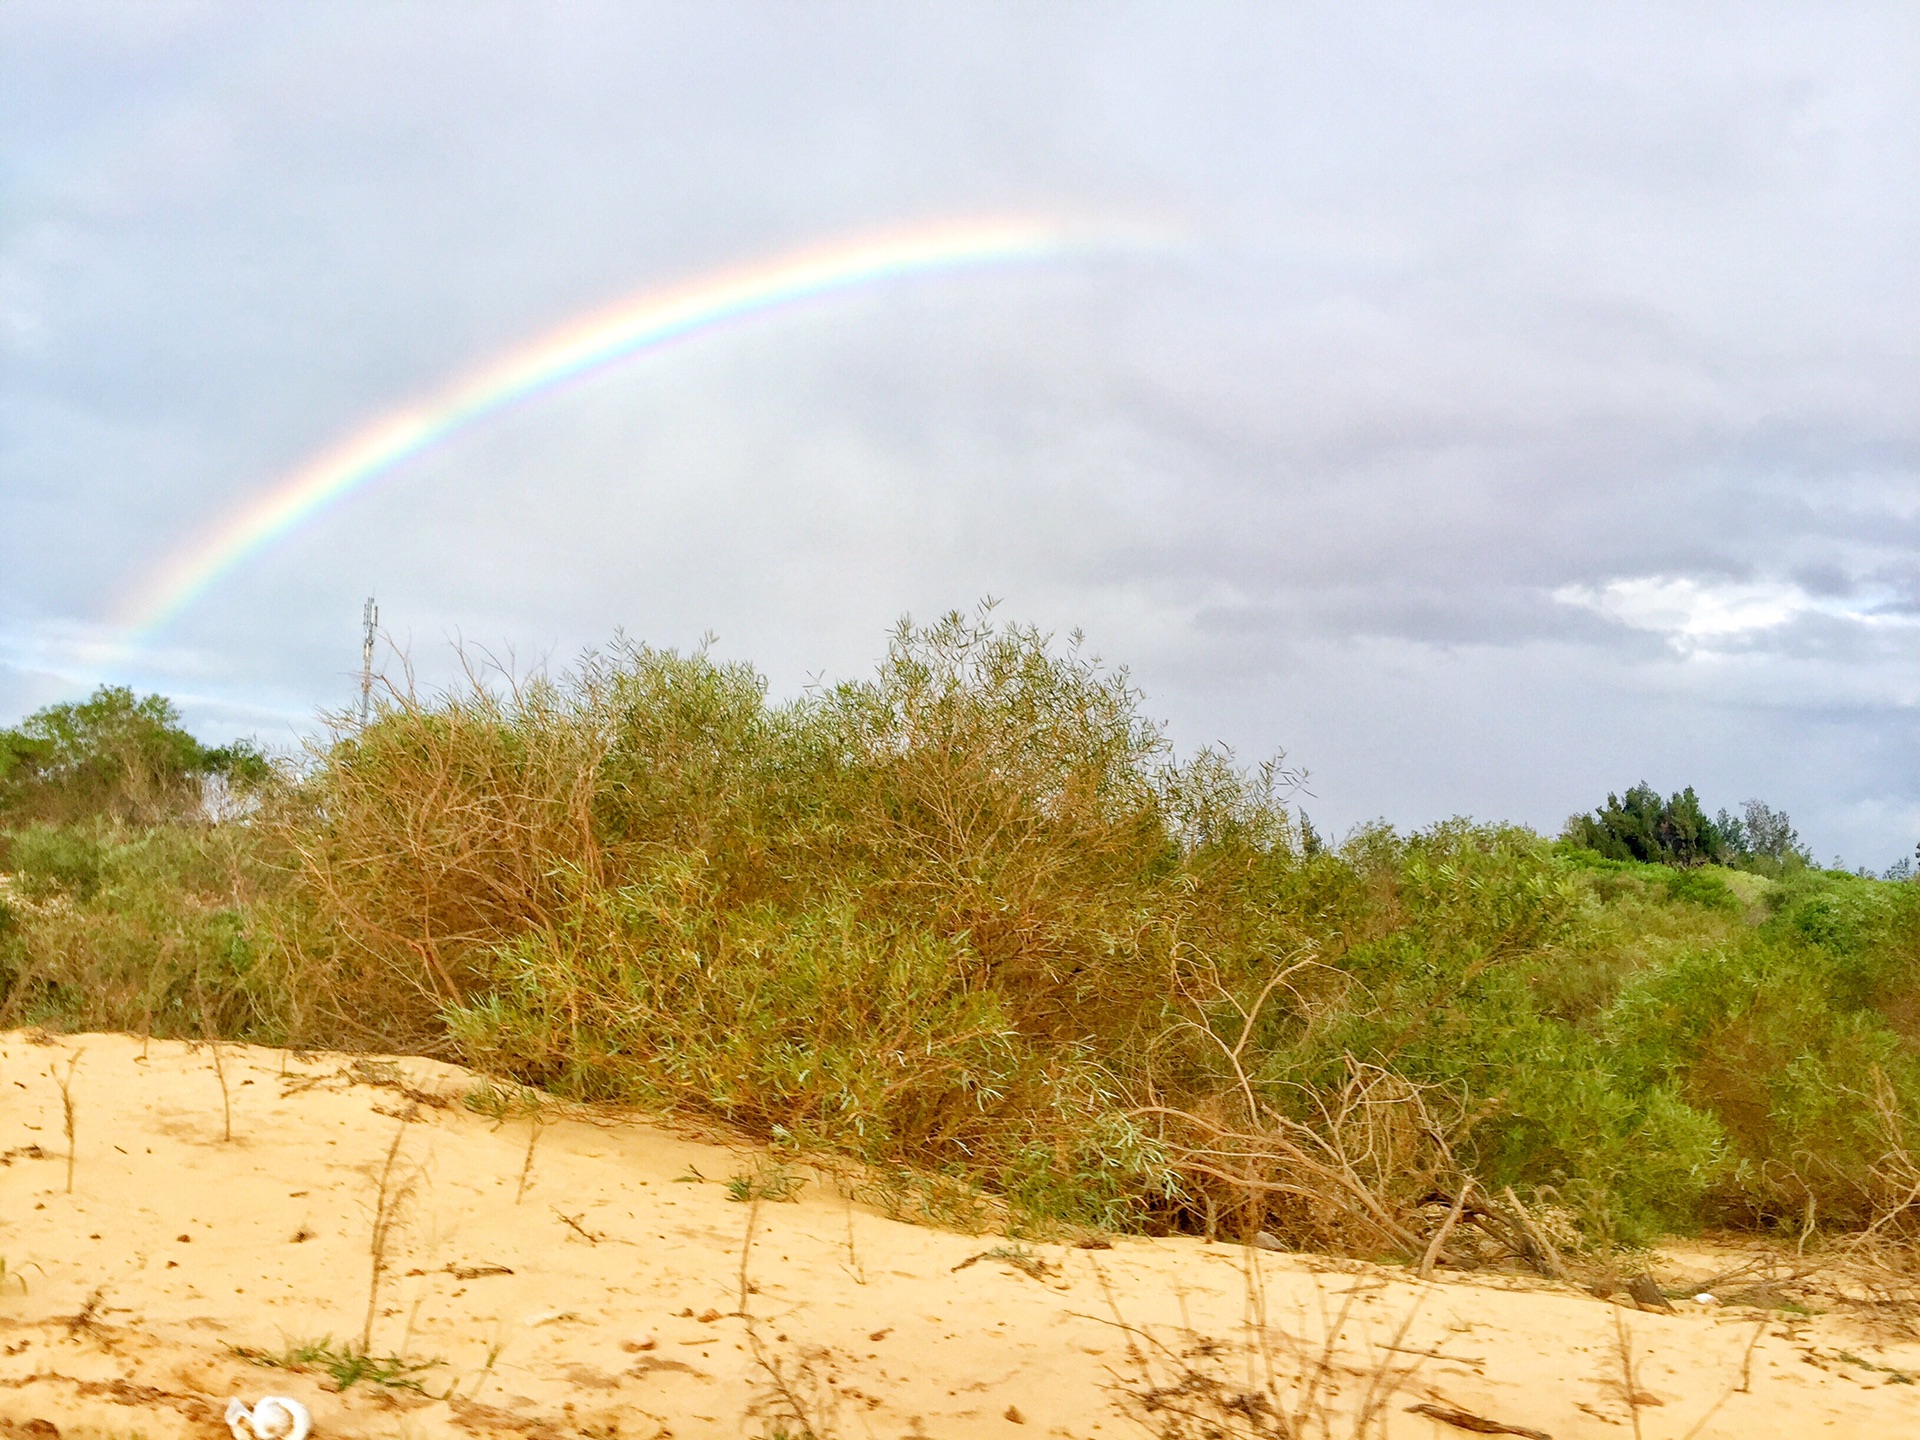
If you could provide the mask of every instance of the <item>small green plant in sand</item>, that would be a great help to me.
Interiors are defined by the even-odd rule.
[[[237,1357],[264,1367],[303,1373],[319,1372],[328,1376],[340,1392],[362,1382],[391,1389],[426,1393],[421,1375],[444,1364],[440,1359],[416,1360],[394,1355],[379,1356],[352,1342],[335,1343],[329,1335],[293,1344],[275,1354],[244,1347],[230,1347]]]
[[[796,1200],[807,1182],[805,1177],[785,1164],[771,1160],[762,1160],[749,1171],[732,1177],[726,1183],[728,1199],[743,1203],[757,1200],[784,1202]]]
[[[461,1104],[471,1112],[493,1121],[496,1128],[513,1120],[529,1116],[541,1110],[542,1100],[538,1093],[524,1087],[500,1082],[489,1078],[470,1088],[459,1097]]]

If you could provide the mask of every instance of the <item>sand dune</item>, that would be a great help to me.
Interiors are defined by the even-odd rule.
[[[523,1114],[498,1122],[459,1103],[479,1082],[460,1069],[409,1058],[384,1067],[341,1057],[222,1046],[232,1140],[211,1050],[120,1036],[43,1037],[17,1032],[1,1037],[0,1429],[14,1434],[220,1436],[227,1397],[285,1393],[311,1406],[317,1436],[738,1436],[777,1432],[776,1369],[824,1436],[1142,1436],[1142,1405],[1156,1404],[1152,1424],[1247,1387],[1247,1365],[1327,1374],[1333,1435],[1351,1434],[1353,1412],[1373,1403],[1395,1438],[1466,1435],[1431,1412],[1456,1410],[1547,1435],[1784,1437],[1920,1435],[1920,1346],[1863,1330],[1859,1319],[1683,1305],[1677,1316],[1624,1312],[1571,1288],[1480,1278],[1421,1284],[1392,1269],[1178,1240],[1121,1239],[1103,1251],[1032,1245],[899,1223],[846,1200],[819,1178],[788,1203],[740,1204],[724,1182],[754,1170],[761,1157],[638,1122],[565,1118],[534,1128]],[[413,1191],[394,1219],[373,1317],[373,1352],[420,1362],[417,1391],[255,1363],[321,1337],[356,1341],[366,1320],[380,1174],[392,1155],[388,1192]],[[74,1056],[72,1193],[59,1080]],[[1620,1359],[1625,1333],[1638,1403],[1629,1406]],[[745,1306],[740,1264],[750,1220]]]

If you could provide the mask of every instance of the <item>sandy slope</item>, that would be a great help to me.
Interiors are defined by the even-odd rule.
[[[396,1171],[419,1178],[376,1315],[375,1350],[443,1361],[423,1376],[429,1397],[362,1384],[335,1394],[324,1376],[260,1369],[233,1347],[279,1352],[296,1339],[357,1336],[366,1310],[376,1175],[412,1102],[392,1086],[356,1082],[342,1057],[227,1049],[234,1140],[222,1141],[222,1098],[209,1050],[115,1036],[0,1035],[0,1249],[0,1433],[84,1435],[224,1435],[217,1414],[230,1394],[292,1393],[311,1404],[319,1435],[742,1436],[766,1429],[767,1372],[752,1359],[737,1283],[750,1206],[730,1201],[724,1182],[754,1159],[643,1124],[555,1122],[540,1133],[526,1192],[516,1200],[531,1126],[522,1118],[498,1126],[460,1105],[423,1107],[405,1128]],[[1335,1368],[1341,1406],[1360,1402],[1378,1361],[1414,1369],[1387,1408],[1393,1437],[1465,1435],[1406,1407],[1436,1401],[1559,1437],[1631,1435],[1612,1306],[1573,1291],[1485,1282],[1412,1283],[1389,1271],[1175,1240],[1123,1240],[1103,1252],[1033,1246],[1052,1268],[1042,1281],[992,1259],[961,1263],[1002,1242],[891,1222],[814,1183],[797,1202],[762,1206],[750,1259],[750,1311],[771,1355],[846,1436],[1113,1436],[1147,1433],[1114,1411],[1117,1384],[1141,1384],[1117,1315],[1177,1351],[1217,1338],[1230,1376],[1260,1297],[1278,1364],[1318,1345],[1329,1317],[1351,1311]],[[1761,1437],[1920,1435],[1920,1385],[1891,1383],[1890,1370],[1920,1371],[1920,1346],[1877,1343],[1840,1317],[1757,1326],[1754,1311],[1700,1311],[1673,1317],[1628,1313],[1646,1437],[1683,1437],[1739,1380],[1750,1339],[1750,1388],[1727,1398],[1699,1435]],[[458,1098],[476,1082],[453,1067],[401,1061],[409,1086]],[[76,1162],[69,1196],[58,1074],[75,1052]]]

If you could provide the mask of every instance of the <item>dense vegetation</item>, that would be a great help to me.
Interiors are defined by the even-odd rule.
[[[49,706],[13,729],[0,730],[0,818],[11,828],[34,822],[66,824],[104,819],[140,826],[198,818],[207,808],[209,781],[240,788],[264,784],[270,773],[266,757],[252,745],[207,748],[180,727],[177,709],[160,695],[138,699],[125,687],[102,687],[88,701]]]
[[[1624,798],[1610,794],[1605,805],[1591,815],[1576,815],[1569,820],[1563,834],[1577,846],[1605,857],[1686,868],[1704,864],[1722,864],[1775,877],[1813,863],[1786,815],[1757,800],[1747,800],[1740,817],[1723,809],[1711,820],[1706,817],[1691,786],[1665,799],[1644,782],[1628,789]]]
[[[1458,820],[1407,836],[1375,825],[1334,846],[1312,842],[1289,803],[1292,774],[1211,751],[1178,759],[1124,676],[1031,631],[953,616],[930,628],[901,627],[876,675],[775,705],[750,668],[623,643],[562,679],[421,698],[399,693],[271,777],[248,755],[193,746],[161,703],[103,691],[94,735],[116,737],[141,714],[170,739],[100,750],[164,758],[95,766],[77,712],[45,712],[1,741],[7,883],[0,919],[0,1021],[436,1052],[563,1095],[704,1113],[784,1147],[854,1156],[927,1202],[996,1196],[1027,1224],[1265,1228],[1300,1243],[1414,1255],[1434,1219],[1422,1204],[1465,1183],[1564,1222],[1563,1240],[1605,1244],[1703,1226],[1908,1227],[1920,1181],[1907,1130],[1920,1119],[1920,887],[1813,868],[1776,811],[1707,821],[1690,791],[1667,802],[1640,786],[1559,838]],[[179,799],[211,775],[224,798],[217,821]]]

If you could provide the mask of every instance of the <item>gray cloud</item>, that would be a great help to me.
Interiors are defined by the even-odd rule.
[[[1818,849],[1884,865],[1920,836],[1920,275],[1920,94],[1911,83],[1920,23],[1911,7],[1582,8],[940,7],[519,6],[262,8],[212,3],[126,8],[16,4],[0,12],[10,77],[0,101],[0,716],[114,675],[184,695],[208,732],[286,728],[348,690],[360,597],[372,589],[428,682],[450,673],[450,636],[560,660],[616,628],[681,645],[710,630],[787,690],[870,663],[892,618],[1004,595],[1011,613],[1072,627],[1133,668],[1182,740],[1288,751],[1316,772],[1316,817],[1336,828],[1379,814],[1410,824],[1462,811],[1549,825],[1635,779],[1787,805]],[[845,233],[944,216],[1031,211],[1156,224],[1185,237],[1173,250],[877,290],[702,338],[478,427],[323,515],[220,584],[140,657],[116,661],[106,629],[128,589],[169,551],[304,457],[488,355],[618,296]]]

